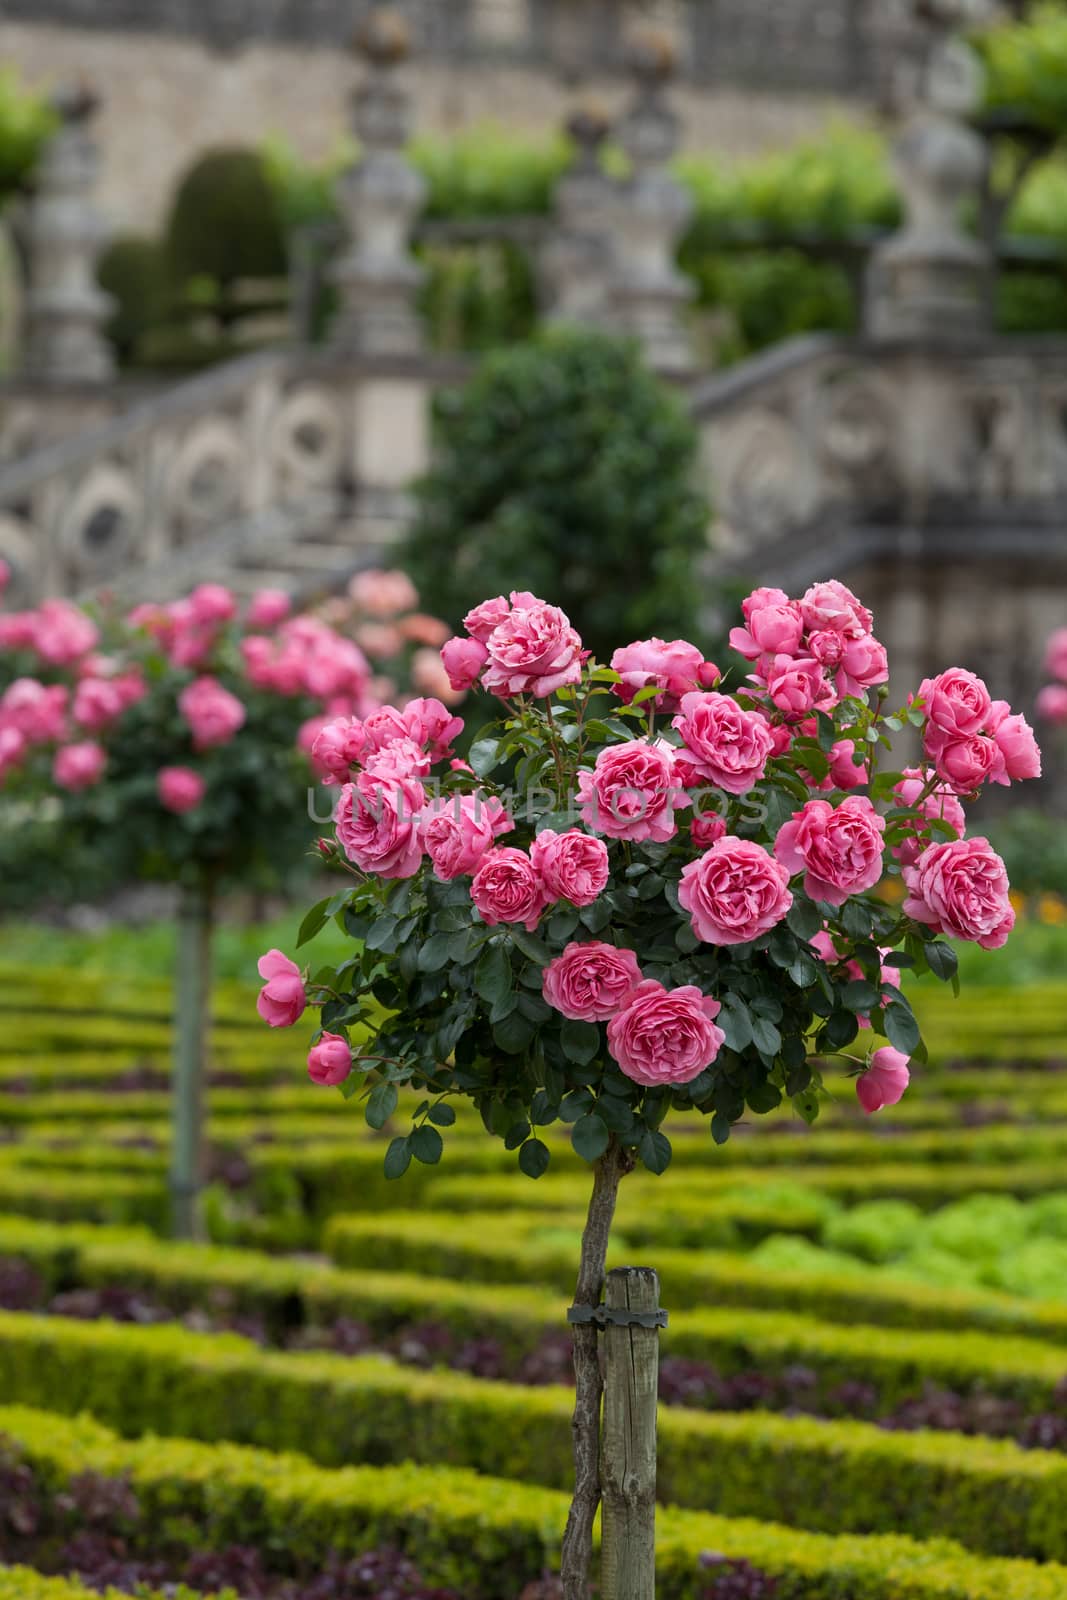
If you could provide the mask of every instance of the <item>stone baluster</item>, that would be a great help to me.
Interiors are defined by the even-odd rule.
[[[360,159],[339,181],[337,193],[346,235],[346,247],[331,271],[342,302],[331,336],[334,345],[353,352],[392,355],[415,354],[422,348],[422,330],[414,301],[424,273],[410,254],[410,235],[426,192],[425,180],[411,167],[405,152],[411,121],[411,95],[403,70],[412,50],[409,24],[396,11],[375,8],[357,33],[356,46],[369,67],[353,98],[353,126],[361,148]]]
[[[664,35],[649,33],[637,41],[629,54],[638,92],[615,132],[630,161],[630,177],[616,188],[613,224],[614,273],[609,305],[613,327],[638,339],[653,370],[678,378],[692,373],[694,356],[683,312],[692,295],[692,286],[675,265],[675,249],[693,210],[691,198],[668,167],[680,141],[680,122],[667,101],[665,86],[674,73],[674,47]]]
[[[866,331],[878,338],[958,339],[990,331],[986,286],[992,263],[985,245],[962,228],[960,211],[968,198],[977,200],[988,160],[984,140],[966,121],[982,101],[983,75],[980,60],[958,30],[981,19],[987,0],[914,0],[914,12],[926,31],[920,61],[902,65],[900,88],[908,109],[893,148],[893,165],[904,204],[905,220],[900,230],[874,251],[867,276]]]
[[[101,383],[113,376],[113,355],[102,330],[113,302],[97,285],[94,267],[107,230],[91,202],[100,160],[89,126],[98,101],[83,85],[58,92],[53,100],[60,123],[44,149],[25,223],[28,277],[23,314],[23,372],[32,379],[52,383]]]
[[[615,186],[601,166],[601,149],[611,127],[607,114],[597,105],[590,104],[577,109],[565,125],[576,149],[573,163],[557,184],[554,197],[555,224],[542,252],[540,264],[547,320],[552,323],[602,327],[607,324],[612,278],[612,231]]]

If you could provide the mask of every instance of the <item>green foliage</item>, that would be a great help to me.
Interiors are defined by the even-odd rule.
[[[1024,112],[1035,122],[1057,136],[1067,132],[1067,14],[1058,0],[1033,6],[1025,19],[1007,21],[978,33],[975,41],[983,58],[987,75],[986,101],[990,108]]]
[[[1007,814],[988,825],[988,836],[1005,862],[1013,888],[1025,895],[1054,894],[1067,897],[1067,830],[1061,818],[1036,810],[1013,807]]]
[[[167,259],[160,244],[152,238],[131,234],[114,238],[99,260],[97,274],[100,285],[116,302],[106,330],[121,364],[127,365],[136,360],[143,338],[167,317],[171,296]]]
[[[178,184],[166,228],[165,249],[169,272],[174,283],[184,284],[199,277],[207,277],[227,292],[238,278],[262,279],[278,276],[286,272],[286,250],[278,200],[261,155],[254,150],[235,147],[212,150],[197,159]]]
[[[0,68],[0,201],[26,181],[38,160],[42,146],[55,125],[55,114],[40,96],[23,88],[15,71],[10,68]]]
[[[695,597],[691,565],[702,549],[708,509],[690,486],[695,467],[696,434],[680,403],[647,372],[631,347],[594,334],[556,333],[528,346],[490,356],[464,391],[442,395],[437,409],[439,460],[420,487],[418,516],[400,558],[416,582],[454,622],[487,594],[523,588],[554,597],[593,649],[609,652],[613,642],[660,633],[669,638],[686,635],[694,623]]]
[[[99,1600],[128,1600],[129,1590],[86,1588],[78,1579],[44,1575],[26,1566],[0,1567],[0,1600],[88,1600],[91,1596]],[[202,1600],[202,1594],[183,1585],[171,1586],[166,1589],[167,1600]],[[136,1592],[145,1600],[164,1600],[157,1592],[139,1588]],[[214,1600],[236,1600],[231,1591],[216,1596]]]

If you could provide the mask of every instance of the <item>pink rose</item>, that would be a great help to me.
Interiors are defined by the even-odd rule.
[[[372,616],[387,618],[412,610],[417,606],[419,597],[416,589],[406,574],[398,570],[366,569],[353,577],[349,585],[349,595],[361,611]]]
[[[71,791],[79,791],[98,784],[106,766],[106,752],[98,743],[88,741],[63,746],[56,752],[52,772],[53,780],[58,787]]]
[[[471,897],[484,922],[491,926],[499,924],[523,924],[529,932],[535,931],[546,905],[543,885],[530,857],[522,850],[510,847],[497,847],[484,854],[471,884]]]
[[[805,716],[815,708],[832,705],[835,695],[824,675],[823,669],[817,661],[807,658],[792,659],[786,656],[777,656],[766,667],[763,674],[769,696],[776,707],[791,716]]]
[[[172,766],[160,769],[157,775],[157,795],[162,806],[167,810],[178,815],[187,813],[197,808],[202,802],[206,789],[205,779],[198,773],[188,767]]]
[[[884,820],[865,796],[852,795],[835,807],[825,800],[811,800],[780,829],[774,844],[775,857],[791,875],[804,871],[804,892],[812,899],[840,907],[848,897],[873,887],[882,876]]]
[[[608,1048],[624,1074],[637,1083],[649,1087],[688,1083],[700,1075],[716,1058],[724,1042],[724,1033],[712,1021],[721,1009],[720,1003],[706,996],[695,985],[669,990],[653,980],[645,980],[637,987],[625,1008],[608,1022]]]
[[[913,866],[905,867],[903,875],[909,894],[903,905],[903,913],[947,936],[977,943],[984,949],[1003,947],[1015,923],[1015,913],[1009,898],[1009,884],[1004,864],[985,838],[951,840],[928,847]]]
[[[324,775],[342,781],[348,778],[353,767],[357,765],[366,747],[367,741],[363,725],[357,718],[338,718],[328,721],[318,733],[311,747],[311,758],[317,770]]]
[[[673,719],[673,727],[681,733],[688,761],[700,775],[728,793],[741,794],[748,792],[764,775],[773,744],[770,725],[760,712],[743,710],[731,697],[713,692],[687,694],[682,701],[681,714]]]
[[[451,631],[447,623],[436,617],[423,613],[417,612],[403,618],[398,625],[402,637],[410,642],[439,650],[450,637]]]
[[[360,625],[355,631],[355,636],[360,647],[369,656],[377,660],[390,660],[400,654],[404,642],[402,634],[396,625],[378,622],[367,622]]]
[[[440,701],[429,699],[412,699],[401,709],[387,705],[373,712],[364,720],[363,727],[369,749],[380,751],[398,741],[409,741],[425,751],[427,765],[449,758],[452,754],[451,741],[461,733],[464,725],[462,719],[453,715]]]
[[[953,790],[943,785],[938,786],[920,802],[920,796],[932,776],[930,772],[915,768],[904,769],[901,782],[894,787],[894,794],[902,807],[918,807],[921,817],[928,819],[939,818],[952,827],[957,835],[962,838],[966,828],[966,817],[959,799]],[[913,865],[926,846],[926,841],[914,836],[893,847],[893,856],[906,866]]]
[[[506,697],[527,692],[543,699],[566,685],[577,683],[581,677],[582,647],[579,636],[562,610],[538,600],[529,606],[513,605],[509,615],[492,631],[486,643],[489,658],[482,676],[482,685],[487,691]]]
[[[246,714],[243,704],[213,677],[205,676],[195,680],[182,690],[178,698],[178,706],[192,733],[194,748],[200,750],[223,745],[229,742],[245,722]]]
[[[513,830],[514,824],[498,798],[477,793],[437,797],[421,815],[420,824],[422,844],[433,865],[436,877],[444,882],[475,873],[484,856],[492,848],[496,838]]]
[[[730,645],[748,660],[754,660],[763,655],[791,657],[799,649],[803,632],[803,619],[798,606],[778,590],[758,590],[742,604],[748,627],[731,629],[729,639]],[[761,596],[765,597],[765,603],[758,603]]]
[[[66,735],[66,710],[69,692],[64,685],[45,685],[32,678],[20,678],[12,681],[0,697],[0,725],[15,728],[29,744],[40,744],[63,739]]]
[[[477,682],[488,657],[486,646],[476,638],[466,639],[456,636],[442,646],[441,659],[451,687],[458,692],[470,690]]]
[[[613,692],[628,705],[639,691],[654,686],[661,691],[654,699],[645,703],[659,711],[668,712],[677,710],[682,696],[701,687],[702,673],[713,664],[705,662],[701,651],[691,644],[678,640],[668,643],[658,637],[632,643],[615,651],[611,659],[611,668],[620,674],[621,682],[612,686]]]
[[[835,742],[830,753],[829,778],[833,787],[844,790],[849,790],[859,787],[867,782],[869,773],[869,763],[864,761],[857,765],[853,758],[856,750],[855,743],[851,738]]]
[[[1010,781],[1022,781],[1041,777],[1041,753],[1032,729],[1022,714],[1011,714],[1007,702],[995,702],[989,724],[1002,758],[1002,766],[993,776],[993,781],[1007,785]]]
[[[863,1110],[869,1115],[899,1102],[908,1087],[910,1079],[909,1058],[894,1048],[887,1046],[875,1051],[867,1068],[856,1080],[856,1092]]]
[[[95,648],[99,638],[99,630],[89,617],[71,602],[59,599],[43,601],[35,614],[33,632],[33,646],[40,657],[51,665],[60,666],[70,665]]]
[[[463,625],[472,638],[485,645],[494,630],[511,614],[511,604],[508,599],[501,596],[485,601],[467,613],[463,620]],[[523,596],[532,602],[535,597]],[[516,598],[513,593],[512,602]]]
[[[237,611],[237,602],[232,592],[223,585],[215,583],[204,583],[195,588],[188,598],[189,609],[194,620],[200,625],[215,625],[223,623],[233,618]]]
[[[831,631],[839,633],[850,639],[855,639],[871,633],[873,622],[872,615],[845,585],[836,580],[830,580],[810,587],[799,603],[805,627],[809,631]]]
[[[4,559],[0,557],[0,596],[4,593],[10,584],[12,576],[12,570],[10,564]]]
[[[15,728],[0,726],[0,783],[7,774],[21,766],[28,747],[24,735]]]
[[[463,699],[463,692],[455,689],[447,672],[439,650],[428,648],[418,648],[411,657],[410,670],[412,686],[424,694],[431,695],[450,706]]]
[[[543,976],[543,996],[547,1003],[569,1019],[589,1021],[608,1020],[625,1007],[643,980],[636,956],[632,951],[594,940],[584,943],[573,942],[545,968]]]
[[[936,772],[959,794],[970,794],[991,778],[995,780],[1004,767],[1004,756],[995,740],[984,735],[975,734],[955,737],[942,735],[935,741],[929,737],[926,741],[927,752],[933,756]],[[939,730],[928,730],[935,735]]]
[[[338,1086],[346,1080],[352,1069],[352,1054],[348,1042],[341,1036],[324,1031],[318,1043],[308,1052],[308,1073],[313,1082],[321,1086]]]
[[[1048,673],[1054,678],[1067,682],[1067,627],[1053,632],[1048,641],[1045,662]]]
[[[272,1027],[289,1027],[297,1022],[305,1010],[307,997],[300,969],[278,949],[271,949],[258,960],[258,974],[266,981],[257,998],[257,1012]]]
[[[822,666],[836,669],[841,663],[846,647],[847,642],[844,635],[830,630],[812,632],[808,637],[806,648],[809,655]]]
[[[1053,684],[1042,688],[1036,698],[1036,709],[1038,716],[1054,725],[1067,724],[1067,687],[1060,684]]]
[[[128,702],[118,680],[99,677],[88,677],[80,680],[75,690],[72,711],[73,720],[80,726],[92,732],[98,732],[112,723],[122,714]]]
[[[693,845],[704,852],[726,835],[726,820],[719,814],[713,811],[694,816],[690,826],[690,834]]]
[[[759,843],[725,836],[699,859],[685,866],[678,892],[680,904],[689,912],[694,933],[705,943],[722,946],[747,943],[779,924],[790,910],[793,898],[788,888],[788,871]]]
[[[33,647],[36,616],[34,612],[26,611],[0,615],[0,650],[9,651],[29,649]]]
[[[861,698],[866,689],[887,682],[889,673],[886,648],[878,641],[869,635],[858,639],[847,639],[834,677],[838,695]]]
[[[418,821],[425,804],[425,795],[421,784],[414,778],[388,778],[361,771],[354,782],[344,783],[334,813],[337,837],[347,857],[364,872],[388,879],[409,878],[417,872],[422,858]]]
[[[576,830],[559,833],[546,830],[537,835],[530,847],[530,857],[542,880],[547,898],[551,900],[565,899],[582,908],[593,903],[606,886],[609,874],[608,850],[603,841]]]
[[[668,745],[641,739],[605,748],[599,753],[593,772],[579,771],[579,811],[586,826],[608,837],[638,841],[665,842],[677,833],[674,811],[689,802],[675,784],[673,753]]]
[[[985,725],[992,707],[991,697],[985,683],[972,672],[961,668],[953,668],[922,682],[919,689],[928,722],[935,728],[953,736],[977,734]]]
[[[274,628],[289,617],[292,607],[290,597],[284,590],[265,588],[254,593],[246,617],[246,626],[258,628]]]

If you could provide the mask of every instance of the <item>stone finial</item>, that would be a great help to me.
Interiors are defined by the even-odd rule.
[[[631,176],[616,188],[613,222],[614,270],[609,306],[613,325],[638,339],[653,370],[680,377],[691,372],[695,362],[682,311],[692,295],[692,286],[675,267],[675,249],[692,213],[692,200],[668,167],[680,141],[680,122],[666,99],[665,87],[674,73],[674,50],[668,36],[649,31],[631,45],[630,64],[637,85],[634,99],[615,132],[630,161]]]
[[[549,322],[598,327],[607,325],[612,262],[611,235],[614,186],[603,170],[600,153],[612,126],[606,109],[595,102],[587,102],[573,110],[565,125],[574,147],[574,161],[557,183],[554,197],[555,223],[541,254],[540,267]]]
[[[352,123],[361,147],[361,158],[339,181],[337,194],[346,232],[346,248],[331,272],[340,292],[341,308],[330,337],[335,344],[361,353],[412,355],[421,349],[422,332],[414,301],[424,274],[410,254],[410,235],[426,194],[425,180],[410,166],[405,150],[411,127],[412,96],[403,71],[411,51],[411,35],[406,20],[397,12],[379,6],[367,16],[353,43],[368,65],[365,75],[353,97]]]
[[[98,150],[88,127],[99,102],[89,86],[77,82],[60,89],[52,99],[60,123],[44,148],[27,211],[25,230],[28,264],[27,286],[24,304],[23,371],[34,379],[58,383],[100,383],[112,377],[114,360],[102,330],[113,303],[96,285],[95,264],[107,231],[91,202],[99,167]]]
[[[940,341],[989,332],[987,284],[993,263],[985,246],[962,228],[959,218],[964,201],[978,197],[988,158],[985,142],[966,121],[981,103],[984,81],[980,58],[956,30],[990,15],[990,0],[915,0],[914,13],[926,30],[925,50],[909,85],[910,104],[893,148],[893,164],[904,205],[905,221],[901,229],[874,252],[868,272],[866,326],[875,337],[917,337]]]

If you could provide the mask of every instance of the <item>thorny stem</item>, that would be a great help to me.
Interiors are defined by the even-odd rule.
[[[596,1325],[588,1322],[573,1327],[573,1359],[577,1386],[572,1426],[576,1486],[563,1539],[561,1572],[564,1600],[587,1600],[591,1562],[593,1526],[601,1495],[600,1472],[600,1442],[602,1383]],[[575,1292],[575,1304],[597,1306],[601,1300],[609,1239],[621,1179],[633,1168],[633,1157],[612,1138],[604,1155],[595,1163],[593,1188],[582,1240],[579,1272]]]

